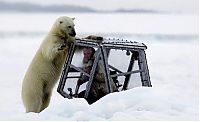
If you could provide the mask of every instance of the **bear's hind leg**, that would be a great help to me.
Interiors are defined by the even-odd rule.
[[[31,112],[39,113],[42,105],[42,98],[40,97],[35,98],[33,99],[34,98],[28,100],[35,100],[33,101],[26,102],[29,104],[25,104],[26,109],[26,113]]]
[[[51,95],[51,91],[48,87],[47,82],[44,82],[43,87],[43,91],[42,100],[42,104],[40,110],[40,112],[44,110],[44,109],[48,107],[50,100]]]
[[[44,109],[48,107],[50,100],[50,93],[44,93],[43,96],[42,105],[40,111],[40,112],[44,110]]]

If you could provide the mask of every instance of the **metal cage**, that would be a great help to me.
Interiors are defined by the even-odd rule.
[[[140,73],[140,75],[142,86],[151,87],[152,87],[150,79],[145,51],[147,48],[146,44],[141,43],[124,40],[114,39],[103,39],[103,41],[94,40],[86,39],[76,39],[76,41],[70,46],[69,53],[66,59],[61,76],[59,84],[57,90],[62,96],[69,99],[75,97],[78,93],[79,86],[76,85],[75,93],[73,94],[70,90],[72,89],[67,89],[71,92],[69,93],[65,92],[64,89],[66,82],[67,78],[79,78],[76,76],[68,76],[69,71],[70,72],[79,72],[89,77],[89,81],[88,81],[85,94],[85,98],[87,98],[93,81],[98,62],[101,60],[103,64],[103,68],[105,80],[106,82],[106,86],[108,93],[112,93],[113,91],[112,87],[111,86],[111,79],[121,76],[125,77],[124,83],[120,85],[118,82],[115,82],[118,87],[121,86],[123,90],[127,90],[131,75],[135,73]],[[90,47],[94,47],[98,50],[96,50],[94,62],[92,68],[91,73],[89,74],[83,71],[82,68],[74,66],[75,65],[71,64],[73,56],[75,52],[76,48],[81,47],[79,46]],[[123,50],[127,50],[126,54],[131,56],[129,64],[126,72],[123,72],[113,66],[109,64],[108,63],[108,59],[109,51],[112,49]],[[136,59],[138,62],[139,70],[133,70],[133,66]],[[110,70],[111,70],[115,71],[114,75]]]

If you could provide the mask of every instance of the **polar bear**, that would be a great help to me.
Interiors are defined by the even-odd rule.
[[[45,109],[49,104],[52,90],[61,73],[61,71],[71,43],[75,41],[75,37],[76,33],[74,27],[74,21],[73,23],[74,18],[70,18],[65,16],[62,16],[56,20],[52,28],[43,41],[32,61],[28,68],[28,69],[23,80],[22,87],[22,100],[27,112],[34,112],[38,113]]]

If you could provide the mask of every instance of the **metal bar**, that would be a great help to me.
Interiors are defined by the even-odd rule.
[[[82,78],[79,76],[69,76],[66,78]]]
[[[78,97],[78,93],[80,86],[80,84],[79,86],[77,82],[75,92],[75,96],[73,96],[77,98]],[[79,77],[81,78],[83,74],[84,73],[80,73],[80,76]]]
[[[78,95],[78,90],[79,92],[80,85],[76,85],[75,92],[75,93],[73,94]]]
[[[103,45],[100,45],[101,51],[101,56],[102,62],[104,66],[103,68],[104,68],[103,72],[104,70],[104,75],[107,88],[108,93],[112,93],[113,91],[112,87],[111,86],[111,81],[109,68],[108,63],[107,55],[106,50]]]
[[[96,66],[97,67],[100,55],[100,48],[98,48],[95,55],[95,59],[93,64],[92,69],[90,73],[89,81],[88,82],[86,88],[85,96],[83,97],[87,98],[88,98],[88,97],[90,90],[94,77],[94,75],[96,70]]]
[[[133,71],[127,72],[117,74],[111,75],[111,77],[122,76],[126,76],[131,74],[143,72],[143,70],[137,70]]]
[[[122,90],[127,90],[127,89],[129,82],[131,74],[128,74],[125,78],[125,79]],[[134,64],[134,59],[135,61],[134,57],[135,58],[133,53],[132,52],[131,58],[127,72],[133,71],[132,70]]]
[[[146,47],[140,46],[129,45],[125,45],[121,44],[122,45],[116,44],[103,44],[105,47],[111,49],[111,48],[114,49],[120,49],[118,48],[126,50],[129,49],[127,50],[141,49],[146,49]]]
[[[74,55],[75,47],[76,43],[75,42],[71,44],[70,47],[69,52],[65,60],[64,68],[63,69],[60,80],[57,90],[62,96],[68,97],[63,90],[65,85],[68,73],[68,71],[70,68],[69,64],[71,63],[73,55]]]
[[[82,43],[78,42],[80,43],[75,44],[78,46],[89,47],[96,47],[97,49],[98,45],[94,44]]]
[[[139,52],[139,56],[138,61],[139,69],[144,70],[144,72],[140,72],[141,79],[142,85],[143,86],[152,87],[150,79],[149,72],[147,64],[146,55],[144,50],[140,50]]]
[[[63,91],[58,92],[65,98],[72,99],[72,97],[70,95]]]
[[[142,43],[134,42],[130,41],[130,42],[123,40],[118,40],[112,39],[110,40],[109,38],[109,41],[105,39],[104,39],[101,44],[102,46],[103,44],[106,48],[113,49],[123,49],[127,50],[126,49],[130,50],[137,49],[145,49],[143,50],[147,49],[147,46],[146,45]],[[76,39],[77,44],[83,46],[98,46],[99,42],[89,39]]]
[[[68,71],[68,72],[73,73],[78,72],[78,71],[72,68],[71,67]]]
[[[90,75],[80,68],[75,66],[72,64],[70,64],[70,67],[80,72],[89,77]]]
[[[116,68],[111,65],[109,65],[110,68],[120,73],[124,73],[123,72]]]

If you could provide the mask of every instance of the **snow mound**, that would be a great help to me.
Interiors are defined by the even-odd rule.
[[[70,100],[62,98],[53,101],[51,105],[47,109],[40,113],[37,119],[40,120],[70,120],[84,121],[93,120],[132,120],[165,120],[163,119],[170,120],[193,120],[194,114],[198,115],[198,110],[190,108],[191,104],[187,99],[177,99],[173,96],[172,92],[166,92],[167,89],[159,88],[137,87],[139,88],[134,88],[126,91],[109,94],[102,98],[98,101],[92,105],[88,105],[84,99],[80,98],[72,99]],[[32,116],[36,114],[32,113],[29,115]]]

